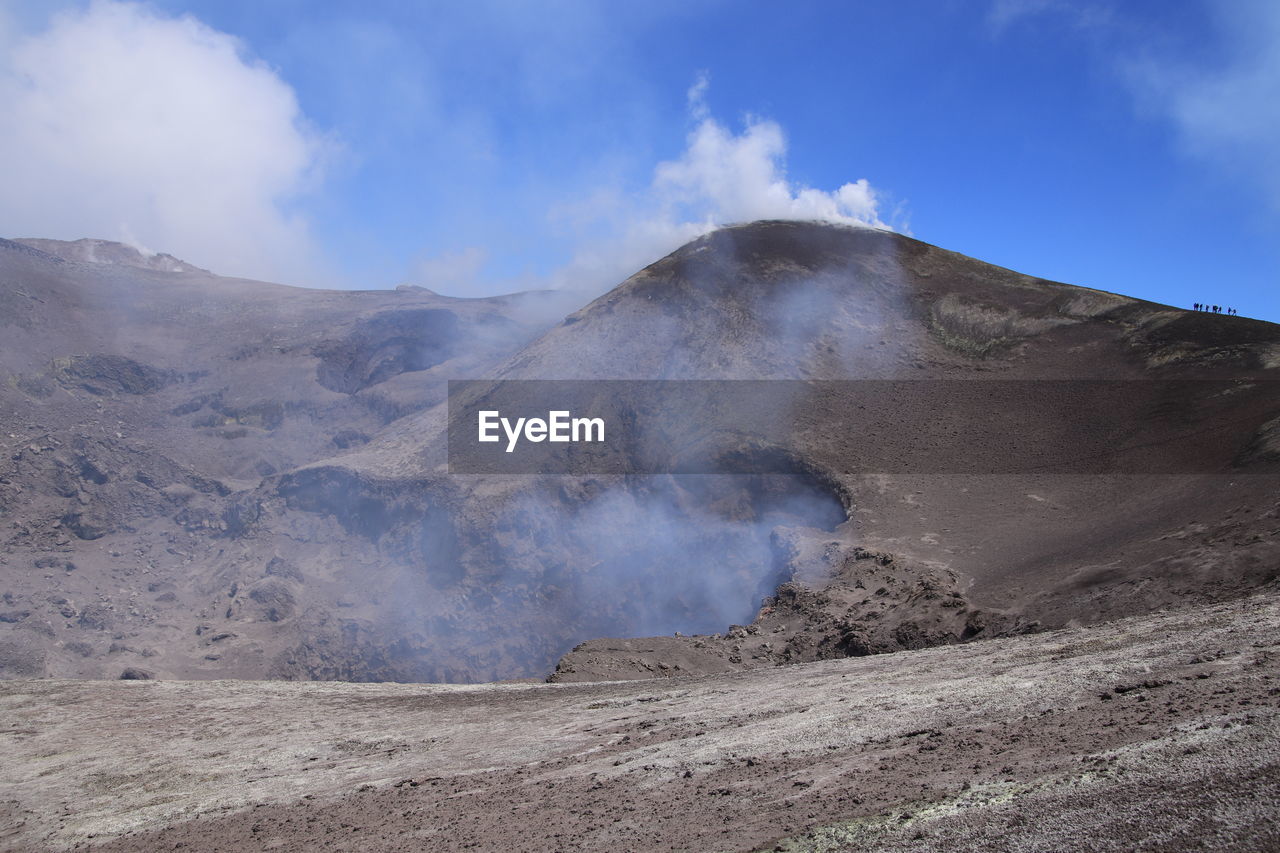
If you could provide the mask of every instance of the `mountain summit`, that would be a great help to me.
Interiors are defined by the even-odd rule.
[[[196,270],[133,269],[141,254],[99,243],[0,243],[0,373],[0,539],[4,600],[0,624],[0,674],[114,678],[126,672],[178,678],[477,681],[516,677],[619,678],[720,671],[959,642],[1116,618],[1243,595],[1275,578],[1280,556],[1275,498],[1280,412],[1265,391],[1280,365],[1280,327],[1260,321],[1199,313],[1022,275],[892,233],[809,223],[765,222],[722,229],[688,244],[572,314],[544,293],[461,301],[414,289],[354,292],[308,290],[218,277]],[[785,463],[779,474],[730,476],[467,477],[448,474],[446,379],[742,379],[934,381],[1147,380],[1186,382],[1182,398],[1156,400],[1129,432],[1137,447],[1201,425],[1217,436],[1207,455],[1177,474],[855,472],[842,463],[860,448],[840,396],[808,399],[777,447],[718,446],[717,452],[771,454]],[[1052,401],[1029,394],[983,416],[1070,448]],[[919,435],[945,400],[898,408],[888,436]],[[599,401],[625,416],[629,399]],[[59,263],[56,253],[99,261]]]
[[[131,245],[107,240],[84,238],[73,241],[67,241],[37,238],[18,238],[13,241],[39,250],[64,260],[85,263],[113,265],[164,272],[183,273],[190,272],[207,273],[207,271],[164,253],[152,253]]]

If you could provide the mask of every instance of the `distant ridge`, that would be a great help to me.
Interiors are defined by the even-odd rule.
[[[16,238],[14,242],[33,248],[67,261],[123,266],[165,272],[188,272],[209,273],[209,271],[195,266],[166,253],[147,254],[135,247],[119,242],[90,238],[68,241],[39,238]]]

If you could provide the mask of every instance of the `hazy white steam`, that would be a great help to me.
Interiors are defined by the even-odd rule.
[[[687,147],[678,159],[658,164],[648,189],[633,201],[623,201],[620,193],[601,193],[573,211],[578,220],[608,220],[613,233],[603,239],[595,232],[570,263],[552,278],[556,286],[598,291],[614,286],[636,270],[721,225],[765,219],[810,220],[888,229],[880,214],[880,195],[864,178],[827,192],[793,183],[786,176],[787,140],[778,123],[753,117],[738,134],[711,116],[705,100],[709,79],[701,74],[688,91],[689,115],[696,123],[688,137]]]
[[[704,71],[699,74],[687,93],[687,100],[689,113],[692,118],[698,121],[702,121],[710,117],[709,107],[706,102],[706,96],[709,85],[709,75]]]
[[[46,32],[16,40],[0,61],[0,112],[5,118],[0,140],[0,235],[66,238],[98,237],[151,246],[223,273],[302,283],[311,281],[313,249],[305,222],[285,206],[311,178],[323,146],[303,125],[293,90],[270,69],[244,54],[240,42],[189,17],[171,18],[135,3],[95,2],[86,9],[57,15]]]
[[[456,293],[464,290],[479,277],[482,268],[488,259],[487,252],[480,247],[469,247],[460,251],[444,253],[421,261],[414,270],[415,280],[422,285],[439,292]]]
[[[887,227],[879,218],[877,195],[864,178],[829,192],[790,184],[785,175],[786,142],[781,128],[772,121],[753,121],[737,136],[712,118],[705,118],[690,136],[687,150],[679,160],[660,164],[655,172],[654,189],[663,202],[701,214],[698,218],[710,224],[767,219],[821,220],[845,224]]]

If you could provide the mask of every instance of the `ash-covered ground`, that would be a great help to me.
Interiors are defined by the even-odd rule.
[[[1275,588],[1233,602],[985,642],[669,681],[465,686],[256,682],[17,681],[0,684],[6,772],[0,786],[1,846],[14,850],[610,850],[964,851],[1013,850],[1277,850],[1276,796],[1280,794],[1280,599]]]
[[[1280,367],[1280,326],[1250,319],[1193,312],[1017,274],[886,231],[770,221],[722,229],[697,240],[585,305],[560,292],[462,301],[423,290],[332,292],[237,280],[102,241],[0,241],[0,661],[16,785],[5,795],[14,849],[108,842],[130,849],[189,846],[526,847],[892,849],[1030,838],[1025,846],[1133,849],[1139,831],[1154,849],[1272,845],[1273,664],[1269,649],[1280,555],[1280,400],[1270,390]],[[446,380],[451,379],[1172,380],[1187,390],[1133,422],[1127,440],[1150,451],[1201,427],[1215,438],[1171,471],[986,473],[850,471],[858,435],[843,420],[848,400],[808,398],[782,448],[786,471],[752,476],[485,476],[448,473]],[[1028,396],[989,414],[1009,429],[1042,435],[1051,453],[1075,447],[1052,406]],[[937,401],[897,408],[888,430],[913,435],[936,416]],[[561,684],[457,688],[333,683],[549,680]],[[565,683],[670,679],[612,687]]]

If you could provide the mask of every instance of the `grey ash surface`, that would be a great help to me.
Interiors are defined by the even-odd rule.
[[[0,843],[15,849],[443,848],[564,849],[1275,849],[1276,580],[1280,573],[1280,403],[1257,390],[1280,370],[1280,327],[1259,321],[1198,313],[1022,275],[891,233],[776,221],[726,228],[694,241],[586,305],[549,293],[460,301],[420,288],[339,293],[236,280],[104,241],[0,241],[0,666],[5,778],[0,783]],[[797,414],[788,446],[765,448],[795,462],[790,475],[751,478],[459,477],[446,470],[446,379],[905,379],[1210,379],[1236,382],[1239,393],[1189,396],[1134,425],[1134,437],[1158,444],[1208,411],[1221,442],[1181,475],[853,475],[841,466],[856,438],[821,401]],[[991,416],[1052,437],[1053,410],[1017,404]],[[932,414],[924,404],[891,427],[906,431]],[[557,684],[446,684],[550,677]],[[697,452],[763,452],[725,441]]]
[[[0,684],[6,774],[0,785],[0,847],[15,850],[603,850],[1204,850],[1270,850],[1280,844],[1275,805],[1280,789],[1280,599],[1274,589],[1228,603],[1127,619],[1096,626],[961,645],[670,681],[456,686],[318,683],[17,681]]]

